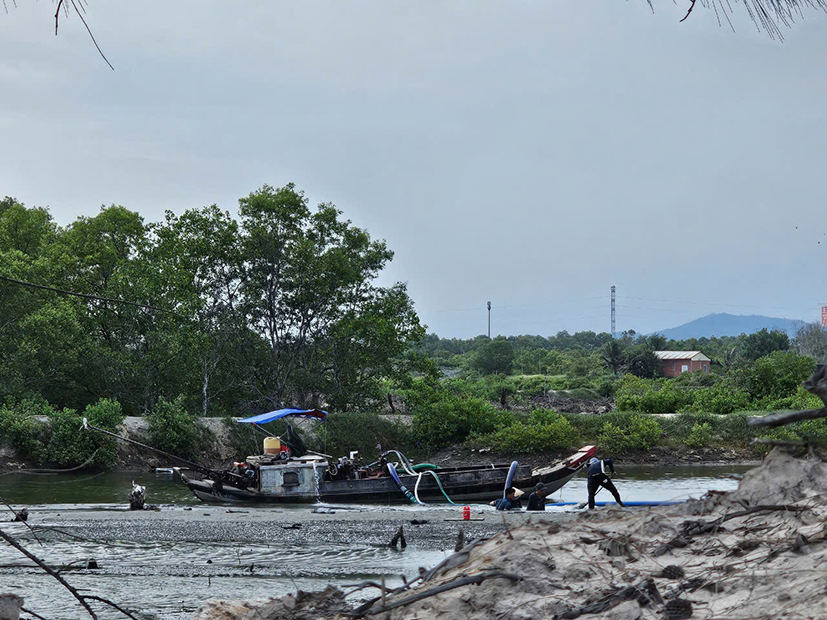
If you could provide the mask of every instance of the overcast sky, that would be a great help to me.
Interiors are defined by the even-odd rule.
[[[406,281],[424,323],[442,336],[469,337],[486,331],[485,301],[492,300],[492,333],[551,335],[562,329],[609,331],[609,287],[618,286],[617,330],[649,331],[673,326],[714,311],[816,320],[825,301],[827,92],[827,15],[811,12],[778,42],[759,32],[736,5],[735,33],[701,6],[682,24],[687,2],[658,0],[654,15],[644,0],[587,2],[580,0],[335,0],[244,4],[207,0],[90,2],[87,21],[116,71],[105,66],[76,15],[64,20],[54,37],[53,3],[20,0],[0,15],[0,195],[12,195],[29,205],[49,206],[60,224],[97,212],[102,204],[121,204],[156,222],[167,208],[177,212],[214,203],[235,212],[238,198],[262,186],[295,182],[314,202],[331,201],[397,253],[382,282]]]

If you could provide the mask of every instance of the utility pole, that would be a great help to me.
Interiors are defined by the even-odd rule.
[[[613,338],[616,337],[616,308],[615,304],[616,298],[616,289],[615,285],[611,285],[611,334]]]
[[[488,317],[488,337],[490,340],[491,334],[491,301],[487,301]]]

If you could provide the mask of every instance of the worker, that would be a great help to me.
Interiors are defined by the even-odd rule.
[[[593,458],[589,461],[588,480],[588,497],[589,509],[594,509],[595,505],[594,499],[599,487],[603,487],[609,490],[614,497],[618,505],[622,507],[624,506],[618,491],[612,482],[606,474],[607,469],[614,475],[615,469],[611,459],[602,459]]]
[[[519,498],[523,493],[522,491],[513,487],[508,487],[505,492],[505,497],[490,502],[490,505],[495,507],[499,511],[505,511],[522,508]]]
[[[544,511],[546,503],[545,499],[549,492],[549,490],[544,483],[538,482],[535,486],[535,491],[529,495],[526,511]]]

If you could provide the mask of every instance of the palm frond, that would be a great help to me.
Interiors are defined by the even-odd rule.
[[[698,2],[707,9],[712,8],[715,12],[720,25],[722,14],[732,28],[729,16],[735,12],[734,6],[743,5],[752,21],[760,31],[764,31],[773,39],[784,40],[782,27],[791,28],[798,18],[803,19],[806,10],[820,10],[827,13],[827,0],[690,0],[686,15],[681,21],[687,20]],[[648,4],[652,8],[652,0],[647,0]]]

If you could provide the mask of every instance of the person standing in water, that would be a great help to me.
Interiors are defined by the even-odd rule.
[[[589,509],[595,509],[595,496],[598,490],[601,486],[609,490],[614,497],[618,505],[622,507],[624,506],[618,491],[606,473],[608,469],[614,475],[615,469],[612,460],[608,459],[601,460],[593,457],[589,462],[588,479],[588,499]]]

